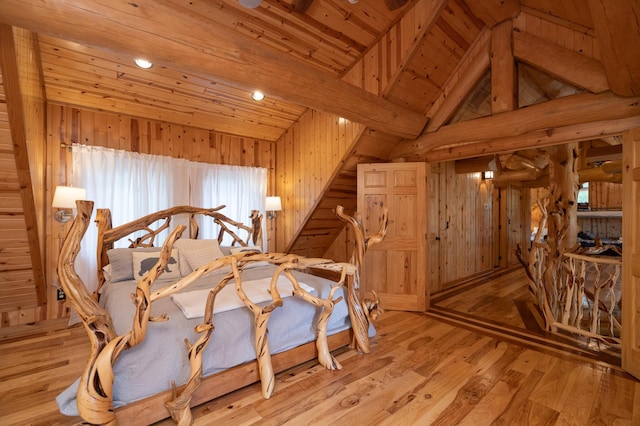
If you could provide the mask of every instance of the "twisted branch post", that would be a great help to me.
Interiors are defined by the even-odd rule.
[[[345,214],[343,206],[339,205],[336,208],[336,215],[342,220],[351,226],[354,232],[355,240],[355,246],[349,263],[355,264],[355,272],[352,276],[352,279],[348,281],[348,305],[354,336],[352,346],[362,353],[370,353],[370,347],[368,335],[369,326],[373,318],[371,312],[376,316],[383,312],[376,293],[372,292],[373,296],[373,300],[366,300],[363,302],[359,294],[360,282],[360,276],[366,252],[370,247],[382,241],[387,232],[388,220],[388,208],[384,209],[382,220],[378,232],[368,237],[365,237],[365,231],[360,217],[357,213],[354,217],[349,216]]]

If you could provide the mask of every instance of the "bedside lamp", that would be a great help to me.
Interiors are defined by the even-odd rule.
[[[282,210],[281,200],[279,196],[271,196],[266,198],[265,209],[267,213],[267,219],[274,219],[276,216],[276,212]]]
[[[60,209],[54,215],[54,219],[64,224],[73,218],[73,214],[72,209],[76,209],[76,200],[82,200],[86,199],[86,192],[85,188],[72,187],[66,186],[57,186],[55,190],[52,207]]]

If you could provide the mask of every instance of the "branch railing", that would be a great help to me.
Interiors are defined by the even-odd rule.
[[[555,271],[548,273],[547,269],[551,267],[547,261],[549,249],[545,242],[539,238],[535,238],[526,261],[519,252],[519,259],[524,266],[529,280],[529,289],[543,314],[546,330],[551,332],[566,331],[601,341],[613,347],[620,347],[621,315],[620,305],[622,296],[621,283],[622,261],[620,257],[595,255],[573,252],[567,252],[562,255]],[[550,276],[554,277],[553,281],[545,278]]]

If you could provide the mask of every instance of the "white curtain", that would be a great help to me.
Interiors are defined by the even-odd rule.
[[[203,163],[192,163],[190,178],[191,188],[190,205],[198,207],[216,207],[222,205],[227,206],[221,211],[231,219],[247,224],[251,223],[249,220],[252,210],[264,211],[266,196],[267,170],[263,168],[243,167],[223,165],[215,165]],[[201,238],[217,238],[217,231],[211,221],[205,221],[200,224]],[[223,241],[223,245],[232,241],[230,240]]]
[[[222,212],[232,219],[246,223],[252,209],[263,211],[266,194],[266,169],[208,164],[192,162],[182,159],[73,144],[73,185],[86,188],[88,199],[94,201],[94,212],[92,223],[95,218],[95,210],[99,208],[110,208],[112,215],[112,224],[117,226],[156,211],[179,205],[191,205],[203,207],[215,207],[223,203],[228,206]],[[97,227],[90,225],[82,241],[82,247],[75,264],[76,270],[91,292],[97,287],[96,261]],[[154,244],[160,246],[170,231],[165,231]],[[202,229],[203,236],[214,235],[214,229]],[[125,241],[115,246],[124,248],[129,244]]]

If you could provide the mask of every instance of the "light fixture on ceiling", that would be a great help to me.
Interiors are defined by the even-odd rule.
[[[265,96],[264,95],[261,91],[254,91],[251,96],[253,100],[258,101],[259,101],[263,100]]]
[[[153,63],[145,59],[141,58],[135,58],[134,61],[137,66],[144,69],[148,69],[152,67],[153,65]]]
[[[76,200],[82,200],[86,199],[86,192],[85,188],[65,186],[57,186],[55,190],[52,207],[60,209],[54,215],[54,219],[64,224],[73,218],[73,214],[71,210],[76,208]]]
[[[359,0],[348,0],[348,3],[353,4],[357,4]]]
[[[239,0],[239,4],[244,7],[250,9],[254,9],[258,7],[262,2],[262,0]]]
[[[276,216],[276,212],[282,210],[281,199],[279,196],[267,196],[265,204],[265,210],[267,213],[267,219],[274,219]]]

